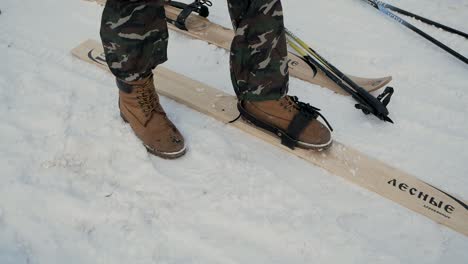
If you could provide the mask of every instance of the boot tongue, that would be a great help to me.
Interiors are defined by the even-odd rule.
[[[146,126],[148,123],[156,114],[159,115],[165,116],[166,114],[161,105],[160,106],[159,98],[155,90],[153,90],[149,88],[144,90],[140,97],[142,117],[144,118],[144,125]]]
[[[134,105],[134,106],[129,109],[131,109],[130,111],[133,115],[141,124],[142,125],[146,127],[148,123],[153,117],[154,111],[150,112],[145,111],[145,108],[139,105]]]

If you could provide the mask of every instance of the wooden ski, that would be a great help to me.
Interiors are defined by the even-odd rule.
[[[330,172],[402,205],[460,233],[468,236],[468,208],[466,203],[424,182],[413,176],[337,142],[328,151],[318,152],[300,149],[292,150],[282,145],[277,137],[268,134],[242,121],[230,124],[273,145],[291,153],[309,162]],[[226,123],[238,116],[235,97],[162,67],[158,67],[156,71],[157,88],[159,93],[202,113]],[[80,45],[72,51],[72,55],[108,71],[100,42],[89,40]]]
[[[170,29],[177,32],[188,36],[192,38],[202,40],[227,50],[229,50],[231,42],[234,36],[233,30],[216,24],[205,18],[192,13],[186,20],[186,26],[188,31],[180,29],[170,23],[168,25]],[[347,93],[329,78],[319,69],[313,69],[301,58],[293,53],[289,53],[289,67],[291,76],[295,77],[331,90],[337,93],[348,96],[349,94]],[[366,78],[346,75],[357,84],[369,92],[377,90],[385,86],[392,80],[391,76],[376,78]],[[176,20],[182,9],[167,5],[165,7],[168,20]],[[106,0],[86,0],[89,1],[94,1],[102,5],[105,5]]]

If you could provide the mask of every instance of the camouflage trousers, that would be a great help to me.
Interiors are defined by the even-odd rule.
[[[231,77],[235,92],[240,99],[253,100],[264,100],[277,99],[287,94],[289,78],[287,49],[283,19],[281,0],[228,0],[229,11],[235,32],[235,37],[231,45],[230,62]],[[168,31],[165,19],[164,0],[108,0],[103,13],[100,32],[109,68],[116,77],[125,81],[134,81],[150,76],[154,68],[167,60]]]

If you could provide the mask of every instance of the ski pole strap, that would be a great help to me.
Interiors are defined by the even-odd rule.
[[[389,86],[385,88],[384,92],[379,95],[376,99],[380,102],[382,103],[382,105],[386,107],[389,104],[394,93],[394,88]],[[366,114],[367,115],[372,113],[372,109],[366,104],[365,104],[360,103],[355,105],[356,108],[362,110],[364,114]]]
[[[382,103],[382,105],[386,107],[390,102],[392,96],[394,92],[394,88],[392,87],[386,87],[386,88],[383,93],[378,96],[377,100]],[[357,103],[359,104],[355,104],[355,108],[361,110],[364,114],[368,115],[372,113],[373,113],[373,109],[366,103]],[[389,120],[388,116],[381,116],[384,118],[388,118]],[[387,120],[386,121],[394,123],[390,120],[391,121]]]
[[[188,4],[176,1],[170,1],[168,4],[171,6],[178,8],[182,10],[175,21],[167,19],[169,22],[174,25],[178,28],[182,30],[189,31],[186,27],[186,21],[192,12],[196,13],[203,17],[209,17],[209,11],[208,7],[212,7],[212,2],[209,0],[196,0],[194,3]]]
[[[387,106],[390,102],[392,96],[394,92],[394,88],[392,87],[386,87],[386,88],[383,93],[378,96],[377,99],[377,100],[381,101],[384,106]]]

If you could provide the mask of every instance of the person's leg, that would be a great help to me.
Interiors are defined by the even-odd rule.
[[[242,116],[253,124],[277,135],[282,139],[282,143],[291,148],[298,147],[319,149],[328,148],[332,142],[330,129],[317,120],[319,114],[317,109],[299,101],[296,97],[287,96],[289,76],[288,71],[288,56],[281,0],[228,0],[229,9],[235,33],[231,48],[231,74],[233,85],[239,100],[239,109]]]
[[[228,0],[228,4],[233,26],[235,31],[235,37],[232,43],[231,50],[231,75],[234,88],[239,99],[256,100],[260,101],[264,100],[279,99],[287,93],[289,77],[288,66],[288,54],[284,28],[282,7],[280,0]]]
[[[151,75],[152,70],[158,65],[166,61],[167,57],[168,32],[165,17],[164,0],[108,0],[105,7],[102,17],[100,33],[106,56],[107,62],[111,71],[118,79],[129,82],[143,79]]]
[[[141,140],[150,153],[165,158],[176,158],[182,156],[186,150],[183,137],[167,116],[160,104],[155,90],[152,71],[155,67],[167,60],[167,52],[168,34],[164,6],[164,0],[108,0],[102,17],[101,30],[101,36],[105,52],[107,63],[112,73],[116,76],[119,89],[119,103],[120,113],[124,121],[129,123],[135,133]]]

